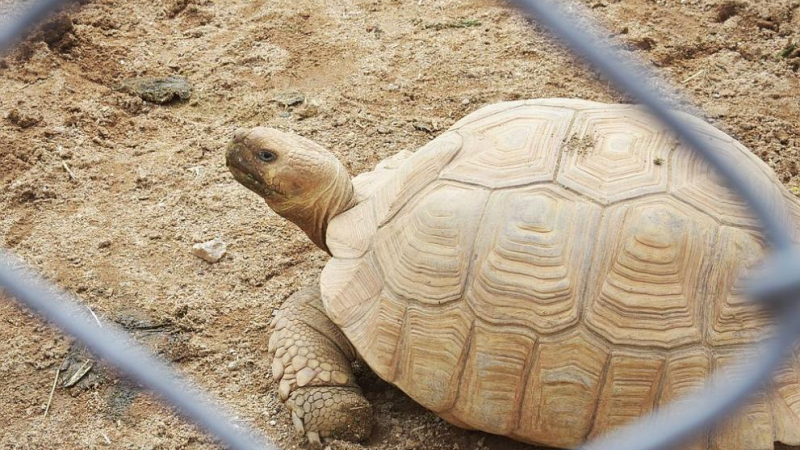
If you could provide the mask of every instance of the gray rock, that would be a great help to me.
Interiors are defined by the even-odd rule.
[[[298,92],[285,92],[279,94],[275,96],[274,100],[280,105],[286,107],[297,105],[305,101],[305,96]]]
[[[159,104],[164,104],[179,100],[186,100],[190,98],[193,90],[192,86],[185,78],[177,76],[170,76],[165,78],[141,77],[133,78],[125,80],[121,86],[121,90],[140,97],[146,101]]]

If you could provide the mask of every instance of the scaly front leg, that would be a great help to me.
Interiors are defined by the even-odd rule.
[[[325,314],[318,286],[301,290],[294,294],[282,305],[271,325],[273,332],[269,342],[269,353],[273,356],[272,369],[281,400],[287,403],[295,427],[313,443],[320,443],[322,437],[359,441],[369,436],[372,426],[372,408],[355,382],[350,363],[357,357],[355,351],[342,332]]]

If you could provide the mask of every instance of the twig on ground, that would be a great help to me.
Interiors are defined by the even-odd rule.
[[[63,385],[63,387],[67,388],[71,387],[76,384],[92,369],[93,365],[93,360],[87,360]]]
[[[48,414],[54,394],[60,372],[60,368],[57,368],[56,373],[51,390],[49,394],[49,396],[45,411],[44,410],[43,418],[46,418]]]
[[[62,161],[62,165],[67,172],[71,180],[76,181],[77,181],[77,178],[65,161]]]
[[[87,304],[86,307],[95,320],[98,325],[98,326],[102,328],[102,325],[97,316],[93,311]]]
[[[682,84],[686,84],[692,80],[696,78],[705,73],[706,69],[702,69],[682,81]]]

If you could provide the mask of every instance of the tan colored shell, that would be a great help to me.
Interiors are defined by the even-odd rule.
[[[327,311],[372,369],[426,407],[455,424],[552,446],[573,447],[702,386],[707,375],[768,334],[770,318],[744,301],[736,277],[760,259],[765,245],[745,204],[727,188],[700,157],[677,143],[661,126],[635,106],[557,99],[501,103],[478,110],[412,155],[398,155],[355,181],[363,201],[331,222],[326,239],[334,257],[322,273],[323,301]],[[800,445],[800,368],[794,360],[783,368],[766,394],[757,397],[747,411],[690,448],[699,449],[772,450],[774,441]],[[745,170],[757,188],[781,200],[769,205],[776,213],[798,222],[800,207],[766,165],[730,137],[697,118],[683,116],[725,156]]]

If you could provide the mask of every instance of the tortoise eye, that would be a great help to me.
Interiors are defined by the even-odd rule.
[[[271,162],[276,160],[277,156],[273,153],[269,151],[262,151],[257,154],[258,159],[264,162]]]

